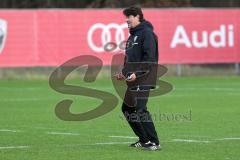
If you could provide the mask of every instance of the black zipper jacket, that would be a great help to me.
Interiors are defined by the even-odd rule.
[[[123,73],[126,77],[130,75],[130,74],[134,72],[137,76],[137,80],[132,83],[127,83],[128,85],[132,85],[136,86],[137,85],[155,85],[156,83],[157,74],[158,54],[158,42],[157,37],[153,31],[153,27],[151,23],[145,20],[139,24],[139,25],[134,28],[130,29],[130,36],[127,41],[126,44],[126,54],[125,58],[124,67],[122,71]]]

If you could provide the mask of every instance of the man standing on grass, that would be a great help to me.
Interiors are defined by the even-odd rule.
[[[125,94],[124,101],[122,105],[122,111],[129,124],[134,132],[139,138],[137,142],[130,145],[130,147],[141,147],[145,149],[154,151],[156,150],[160,150],[160,146],[158,137],[150,114],[147,109],[146,105],[148,100],[150,90],[156,86],[150,85],[143,85],[150,81],[154,82],[150,84],[156,84],[156,80],[157,74],[156,70],[149,64],[158,64],[158,46],[157,37],[154,33],[152,24],[144,19],[143,14],[141,8],[135,7],[130,7],[125,9],[124,9],[123,13],[126,17],[126,21],[128,25],[130,36],[127,41],[126,46],[126,53],[124,65],[122,72],[115,75],[118,80],[126,80],[128,88]],[[131,67],[131,63],[134,65],[135,62],[135,67]],[[132,68],[135,68],[135,71],[132,71]],[[142,96],[144,92],[144,97]]]

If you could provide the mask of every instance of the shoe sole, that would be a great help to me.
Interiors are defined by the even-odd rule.
[[[143,147],[143,150],[150,151],[159,151],[163,149],[160,147],[156,147],[158,148],[154,149]]]

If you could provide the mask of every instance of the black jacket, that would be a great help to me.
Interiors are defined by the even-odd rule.
[[[153,86],[156,82],[157,71],[155,67],[157,67],[158,61],[158,42],[157,37],[153,31],[153,27],[151,23],[147,21],[144,20],[144,21],[134,28],[130,29],[130,36],[127,41],[126,44],[126,54],[125,58],[124,67],[122,71],[125,76],[129,76],[132,72],[136,73],[137,77],[137,81],[134,81],[133,85],[149,85],[150,82]],[[145,78],[141,78],[144,74]],[[149,73],[145,76],[144,73]],[[134,63],[138,63],[135,66]]]

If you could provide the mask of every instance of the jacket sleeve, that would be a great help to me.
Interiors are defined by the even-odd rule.
[[[146,62],[158,62],[157,55],[156,57],[157,52],[156,54],[157,41],[155,36],[153,32],[151,31],[145,31],[143,34],[143,47],[142,45],[143,53],[143,61]]]
[[[152,68],[154,64],[156,64],[158,62],[157,49],[157,39],[152,31],[147,30],[143,32],[143,36],[142,49],[143,50],[142,54],[142,62],[143,62],[147,63],[145,64],[142,66],[141,66],[140,70],[145,71],[151,71]],[[136,76],[139,77],[146,72],[136,72]]]

